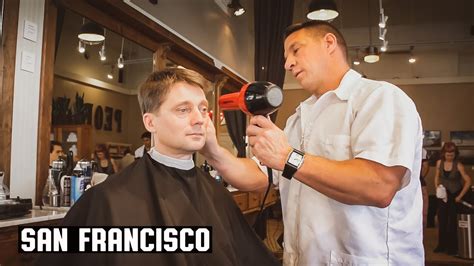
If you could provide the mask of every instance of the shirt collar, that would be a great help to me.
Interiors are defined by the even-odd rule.
[[[340,100],[348,100],[349,97],[351,92],[351,88],[356,80],[361,78],[361,73],[360,75],[357,71],[350,69],[345,73],[338,87],[330,93],[334,93]],[[316,102],[318,98],[316,96],[312,95],[309,98],[304,101],[296,108],[296,112],[299,113],[302,105],[311,105]]]
[[[361,74],[360,74],[354,70],[350,69],[349,69],[343,77],[338,87],[334,92],[339,99],[342,100],[348,100],[349,97],[352,91],[351,89],[354,85],[355,81],[361,78]]]
[[[153,146],[148,153],[150,154],[151,158],[160,163],[166,166],[183,170],[189,170],[195,167],[195,165],[193,159],[178,159],[167,156],[160,153],[159,153]]]

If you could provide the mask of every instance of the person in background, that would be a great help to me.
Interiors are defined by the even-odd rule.
[[[114,159],[109,157],[110,156],[106,147],[104,144],[98,144],[96,147],[94,154],[94,159],[97,163],[97,172],[102,173],[106,173],[104,174],[110,175],[115,173],[118,172],[118,169]]]
[[[147,131],[141,135],[142,142],[143,140],[143,145],[136,149],[134,153],[136,159],[143,157],[145,153],[149,151],[151,147],[151,133]]]
[[[366,79],[349,67],[346,43],[341,33],[330,23],[319,21],[310,21],[288,27],[285,36],[284,48],[285,56],[285,69],[291,72],[303,89],[313,94],[298,106],[295,113],[288,118],[284,132],[265,116],[253,116],[247,129],[250,148],[256,159],[237,158],[218,144],[216,137],[209,138],[202,153],[207,160],[223,177],[229,183],[240,190],[250,191],[267,188],[268,182],[263,165],[274,169],[274,182],[279,188],[283,212],[284,234],[283,265],[423,265],[425,260],[422,238],[422,196],[419,179],[422,151],[422,124],[414,103],[400,88],[386,82]]]
[[[60,157],[64,155],[63,149],[62,147],[62,143],[58,141],[51,141],[50,144],[50,148],[49,165],[52,166],[52,161],[59,159]]]
[[[133,156],[131,153],[131,152],[130,148],[127,147],[124,151],[124,156],[121,158],[120,163],[120,171],[127,167],[128,165],[132,164],[135,160],[134,154]]]
[[[447,199],[438,199],[438,223],[439,227],[438,244],[434,251],[435,253],[444,252],[450,255],[457,255],[457,209],[456,204],[461,202],[463,197],[468,191],[471,185],[471,178],[466,172],[462,163],[458,160],[459,152],[457,146],[452,142],[446,142],[441,149],[441,159],[437,161],[436,165],[435,180],[435,184],[436,188],[442,185],[446,191]]]
[[[420,174],[420,182],[422,191],[423,203],[423,227],[426,228],[427,224],[428,205],[429,201],[427,188],[427,184],[425,179],[428,174],[429,170],[429,162],[427,157],[427,153],[426,149],[423,148],[422,153],[422,162]]]

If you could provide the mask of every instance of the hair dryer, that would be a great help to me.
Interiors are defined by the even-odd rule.
[[[222,110],[240,110],[247,114],[254,115],[262,115],[266,116],[276,111],[281,105],[283,101],[283,92],[281,88],[273,83],[262,81],[256,81],[244,85],[239,92],[222,95],[219,99],[219,105]]]

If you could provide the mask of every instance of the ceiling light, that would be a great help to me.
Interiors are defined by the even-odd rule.
[[[103,43],[101,50],[99,51],[100,59],[101,61],[105,61],[106,59],[106,58],[105,43],[104,45]]]
[[[387,34],[387,30],[385,27],[384,29],[380,28],[379,29],[379,39],[383,41],[385,40],[386,32]]]
[[[388,16],[386,16],[382,13],[380,15],[380,20],[379,24],[378,24],[380,28],[384,28],[386,27],[386,23],[388,19]],[[384,11],[380,11],[382,12]]]
[[[81,41],[79,41],[78,48],[79,53],[83,54],[85,51],[85,44]]]
[[[121,69],[124,67],[123,49],[124,43],[124,39],[122,36],[122,42],[120,55],[117,61],[117,67]]]
[[[88,22],[84,24],[83,24],[78,35],[78,38],[82,41],[87,44],[92,45],[98,44],[105,40],[104,31],[104,29],[97,24],[93,22]]]
[[[408,60],[408,62],[412,64],[416,62],[416,59],[413,54],[414,46],[410,46],[410,56]]]
[[[357,66],[358,65],[360,65],[361,61],[360,63],[359,50],[360,49],[356,49],[356,56],[354,60],[353,59],[353,64]]]
[[[102,45],[100,52],[99,50],[100,59],[101,61],[105,61],[106,59],[105,43],[105,38],[104,41]],[[104,28],[104,38],[106,34],[106,31]]]
[[[107,77],[110,81],[111,80],[115,77],[113,75],[114,69],[114,65],[111,65],[110,67],[110,71],[107,73]]]
[[[368,63],[374,63],[378,62],[380,58],[379,57],[378,49],[377,48],[373,46],[368,46],[370,47],[366,48],[367,55],[365,56],[364,57],[364,61]]]
[[[124,61],[123,56],[121,53],[117,61],[117,67],[121,69],[124,67]]]
[[[240,16],[245,13],[245,10],[240,3],[239,0],[232,0],[232,2],[227,6],[235,11],[232,13],[236,16]]]
[[[380,48],[381,52],[386,52],[388,47],[388,41],[384,40],[383,43],[382,47]]]
[[[330,21],[334,19],[339,15],[336,4],[333,0],[312,0],[309,5],[307,16],[307,18],[313,20],[317,20]]]

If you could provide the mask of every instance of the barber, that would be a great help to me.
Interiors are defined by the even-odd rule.
[[[392,84],[362,78],[360,74],[349,68],[346,43],[341,33],[329,23],[318,21],[312,21],[291,26],[287,30],[284,46],[286,62],[285,67],[312,96],[300,104],[295,113],[288,119],[284,132],[262,115],[251,118],[247,132],[254,159],[237,158],[219,146],[213,134],[209,134],[203,154],[211,165],[221,173],[228,183],[241,190],[262,190],[269,184],[260,164],[275,169],[274,183],[279,187],[282,202],[284,229],[284,265],[358,264],[371,265],[424,265],[424,254],[422,240],[422,198],[419,178],[422,146],[422,125],[414,103],[404,92]],[[211,124],[207,130],[215,131]]]

